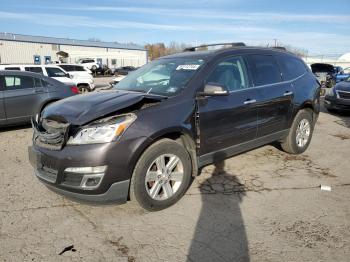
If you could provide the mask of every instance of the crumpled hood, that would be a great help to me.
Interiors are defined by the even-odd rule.
[[[339,82],[336,86],[335,89],[338,90],[346,91],[350,92],[350,82],[342,81],[343,82]]]
[[[66,122],[75,125],[83,125],[94,120],[122,109],[133,105],[139,102],[144,98],[153,99],[157,101],[164,99],[164,97],[155,95],[142,93],[116,90],[108,90],[106,91],[102,91],[81,95],[73,96],[54,103],[45,108],[42,114],[42,118],[49,119],[61,122]]]

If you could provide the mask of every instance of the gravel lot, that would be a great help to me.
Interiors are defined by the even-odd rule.
[[[139,210],[129,203],[125,205],[91,206],[73,202],[50,191],[34,177],[27,155],[27,147],[31,142],[32,130],[27,126],[0,130],[0,261],[7,261],[277,261],[350,261],[350,117],[330,114],[323,112],[319,118],[310,148],[302,156],[287,155],[271,144],[226,160],[224,174],[213,176],[214,166],[208,166],[194,182],[185,197],[174,206],[161,212],[147,213]],[[320,184],[331,186],[333,191],[320,191]],[[59,255],[68,246],[72,249]]]

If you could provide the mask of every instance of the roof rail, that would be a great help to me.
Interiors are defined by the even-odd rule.
[[[278,49],[281,50],[286,51],[288,50],[284,47],[280,46],[271,47],[274,49]]]
[[[212,44],[208,44],[192,47],[185,48],[183,51],[185,52],[190,51],[196,51],[196,49],[209,47],[214,46],[224,46],[237,47],[241,47],[246,46],[245,43],[241,42],[235,42],[233,43],[222,43]]]

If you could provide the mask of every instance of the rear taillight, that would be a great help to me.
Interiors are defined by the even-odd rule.
[[[79,94],[80,93],[78,87],[74,86],[71,86],[70,88],[73,93],[75,94]]]

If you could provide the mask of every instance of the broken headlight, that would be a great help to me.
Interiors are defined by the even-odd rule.
[[[116,140],[122,136],[125,131],[136,119],[136,115],[131,113],[127,114],[118,116],[110,117],[96,121],[92,123],[87,126],[82,127],[82,128],[73,138],[73,136],[68,140],[67,144],[74,145],[88,144],[103,143],[107,143]]]

